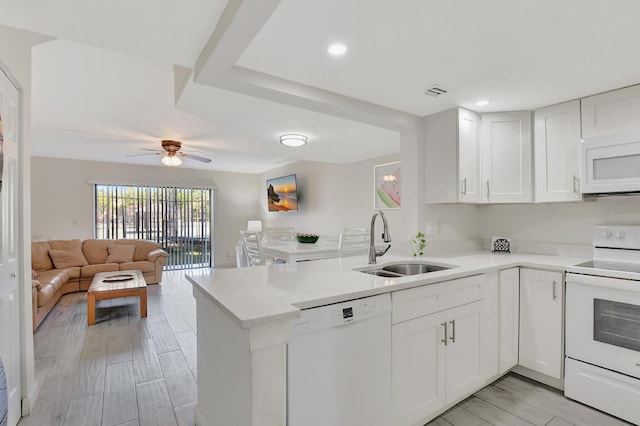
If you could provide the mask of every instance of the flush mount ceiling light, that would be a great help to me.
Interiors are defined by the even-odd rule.
[[[475,102],[475,105],[478,106],[485,106],[491,103],[491,100],[486,99],[482,99]]]
[[[344,55],[347,51],[347,46],[341,43],[334,43],[329,46],[327,50],[329,54],[333,55],[334,56],[339,56]]]
[[[170,152],[161,159],[161,163],[166,166],[173,167],[177,167],[181,165],[182,161],[179,156],[175,155],[175,153],[171,152]]]
[[[305,145],[307,142],[307,137],[303,135],[297,134],[286,134],[281,136],[280,137],[280,143],[286,146],[293,147],[299,147]]]

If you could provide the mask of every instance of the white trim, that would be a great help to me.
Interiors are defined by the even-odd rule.
[[[220,188],[215,185],[191,184],[177,184],[169,182],[150,182],[128,181],[109,181],[95,180],[91,179],[87,182],[92,185],[126,186],[158,187],[178,188],[191,189],[207,189],[216,191]]]

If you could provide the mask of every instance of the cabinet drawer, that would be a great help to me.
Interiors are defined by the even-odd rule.
[[[427,315],[447,309],[480,300],[485,299],[485,292],[483,284],[487,278],[484,274],[467,277],[400,291],[392,292],[392,323],[394,324]]]

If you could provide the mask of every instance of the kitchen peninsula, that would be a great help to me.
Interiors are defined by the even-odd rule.
[[[408,311],[401,303],[427,300],[408,292],[444,288],[454,289],[465,277],[478,277],[479,281],[461,289],[460,294],[466,297],[486,283],[490,322],[488,326],[495,338],[487,339],[494,347],[484,352],[490,355],[488,374],[472,392],[494,380],[515,365],[499,366],[499,323],[503,318],[497,314],[505,309],[512,311],[519,300],[502,296],[499,279],[502,271],[523,268],[553,272],[561,276],[567,266],[583,262],[584,258],[528,254],[492,254],[483,250],[452,256],[415,259],[389,256],[379,259],[378,267],[393,263],[427,262],[436,264],[451,265],[450,269],[423,274],[393,278],[367,274],[357,271],[368,268],[366,257],[354,257],[236,269],[223,269],[189,273],[186,278],[192,283],[197,305],[198,397],[196,420],[197,425],[273,425],[283,426],[287,424],[287,344],[291,336],[292,322],[301,315],[301,310],[388,293],[392,293],[394,323],[404,321]],[[406,413],[406,418],[432,418],[468,395],[464,389],[464,396],[444,402],[426,417],[417,412]],[[404,417],[394,405],[394,425]],[[515,335],[516,352],[518,339]],[[441,299],[454,300],[448,296]],[[515,342],[512,335],[508,341]]]

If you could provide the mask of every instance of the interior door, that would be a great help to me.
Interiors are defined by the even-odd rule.
[[[20,317],[18,262],[19,245],[18,240],[18,182],[19,174],[18,149],[20,126],[20,93],[0,67],[0,152],[2,168],[0,190],[0,353],[6,373],[8,404],[8,425],[12,426],[16,425],[21,415],[20,402],[21,397],[20,386]]]

